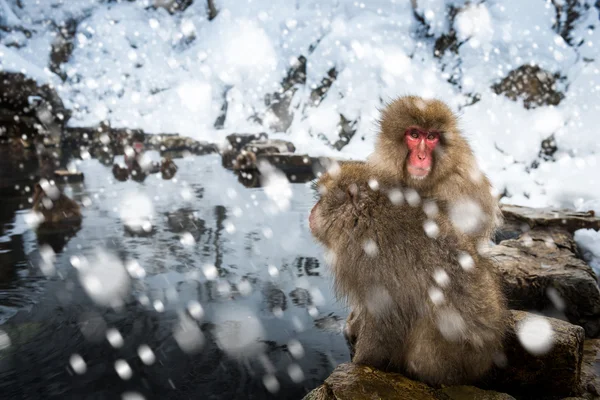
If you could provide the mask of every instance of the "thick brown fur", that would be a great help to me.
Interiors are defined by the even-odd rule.
[[[460,131],[457,117],[443,101],[433,99],[429,100],[414,96],[405,96],[397,99],[388,104],[382,112],[380,123],[380,131],[376,141],[374,153],[369,157],[368,163],[377,170],[393,175],[402,186],[414,188],[421,196],[450,205],[454,202],[470,199],[480,206],[486,217],[477,232],[468,233],[472,240],[489,240],[503,221],[497,197],[492,194],[492,184],[479,168],[470,145]],[[405,142],[405,130],[411,126],[418,126],[426,130],[433,130],[441,132],[440,143],[433,152],[433,165],[430,173],[425,179],[416,179],[411,177],[406,168],[408,149]]]
[[[478,255],[474,247],[458,249],[459,239],[452,229],[447,229],[443,221],[437,221],[440,231],[435,239],[427,236],[423,227],[428,218],[420,205],[414,207],[405,203],[393,204],[389,196],[398,184],[391,178],[380,175],[363,163],[341,163],[339,170],[326,174],[318,181],[321,198],[311,213],[310,224],[314,237],[328,248],[337,297],[347,301],[352,311],[347,324],[347,337],[354,346],[354,362],[386,370],[399,371],[431,385],[454,385],[471,383],[482,377],[493,365],[494,357],[501,353],[506,320],[506,305],[494,270],[488,260]],[[468,270],[459,265],[459,255],[464,250],[472,256],[475,267]],[[434,275],[443,270],[449,279],[445,285],[437,284]],[[433,302],[430,291],[436,288],[443,293],[443,302]],[[365,245],[371,241],[375,244],[367,252]]]

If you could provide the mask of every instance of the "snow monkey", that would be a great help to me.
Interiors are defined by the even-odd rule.
[[[374,169],[393,175],[402,186],[412,188],[421,196],[447,204],[445,212],[450,218],[458,234],[475,241],[489,241],[502,219],[497,197],[492,193],[491,183],[479,168],[472,150],[466,139],[459,130],[457,117],[443,101],[425,99],[415,96],[405,96],[397,99],[388,104],[382,112],[380,123],[380,131],[376,140],[374,153],[369,157],[368,162]]]
[[[441,220],[442,212],[433,218],[427,215],[427,203],[406,203],[404,191],[390,175],[380,175],[366,163],[348,162],[324,174],[317,183],[319,199],[310,214],[309,223],[312,234],[327,250],[327,257],[333,272],[336,295],[347,302],[352,311],[347,324],[347,336],[354,345],[353,362],[387,370],[397,371],[432,385],[454,385],[471,383],[484,375],[492,366],[496,356],[501,355],[507,312],[505,303],[495,271],[489,260],[481,256],[470,242],[461,243],[455,230]]]

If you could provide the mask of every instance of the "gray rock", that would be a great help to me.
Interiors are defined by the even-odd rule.
[[[572,233],[576,230],[581,229],[591,229],[600,230],[600,218],[595,215],[594,211],[580,212],[569,210],[559,210],[547,208],[533,208],[511,205],[502,205],[501,207],[504,217],[508,221],[512,221],[526,224],[529,228],[542,227],[551,227],[560,228]]]
[[[576,255],[577,249],[570,233],[559,229],[543,229],[536,228],[522,234],[516,239],[505,240],[490,249],[488,255],[493,258],[500,272],[510,307],[523,310],[552,308],[564,314],[571,323],[583,326],[588,337],[597,337],[600,333],[600,289],[597,284],[596,277],[591,268]]]
[[[517,336],[516,329],[519,323],[534,315],[523,311],[511,311],[510,325],[505,342],[506,365],[495,369],[481,386],[513,394],[526,395],[537,397],[544,396],[566,396],[578,394],[580,388],[581,368],[583,357],[584,331],[581,327],[557,319],[544,317],[550,324],[553,334],[552,345],[548,352],[540,355],[532,354],[522,346]]]

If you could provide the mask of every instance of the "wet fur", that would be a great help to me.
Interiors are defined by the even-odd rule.
[[[352,311],[346,325],[346,336],[354,348],[353,361],[385,370],[399,371],[431,385],[454,385],[471,383],[481,377],[491,368],[495,356],[501,352],[506,316],[506,305],[490,261],[479,256],[473,248],[467,248],[476,264],[474,270],[466,271],[458,263],[459,239],[443,220],[438,220],[441,231],[436,240],[426,236],[422,224],[428,219],[420,206],[412,207],[406,204],[393,205],[387,193],[398,185],[395,179],[379,175],[363,163],[341,163],[341,171],[334,176],[326,173],[318,183],[322,193],[319,202],[313,211],[316,219],[314,235],[332,254],[332,269],[337,297],[347,301]],[[438,327],[438,317],[454,311],[459,312],[464,321],[464,328],[456,340],[446,340]],[[428,290],[436,285],[432,275],[438,268],[446,271],[450,278],[448,286],[442,289],[446,302],[437,306],[429,299]],[[365,240],[373,240],[380,252],[374,257],[368,255],[363,248]],[[379,190],[372,190],[367,183],[374,177],[379,184]]]

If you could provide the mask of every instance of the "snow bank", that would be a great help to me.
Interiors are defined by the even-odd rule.
[[[594,270],[597,275],[600,274],[600,233],[591,229],[582,229],[575,232],[574,238],[582,252],[583,257]]]
[[[300,152],[363,159],[372,151],[379,109],[390,99],[408,93],[444,99],[461,114],[461,122],[481,164],[507,202],[535,206],[564,206],[600,211],[600,186],[595,175],[599,164],[598,95],[600,80],[598,9],[592,0],[574,5],[579,16],[568,26],[564,9],[557,24],[555,5],[551,1],[485,0],[468,3],[462,0],[370,1],[341,0],[328,2],[316,1],[218,0],[219,15],[208,22],[206,2],[197,0],[183,12],[172,15],[162,8],[153,9],[149,0],[132,2],[106,2],[98,0],[50,1],[22,0],[20,9],[13,0],[1,1],[4,23],[24,26],[33,33],[28,39],[16,32],[0,37],[1,68],[26,71],[37,78],[45,77],[56,26],[69,19],[78,20],[72,56],[63,67],[68,79],[57,89],[74,112],[70,125],[91,125],[107,118],[114,126],[140,127],[149,132],[175,132],[205,140],[218,141],[231,132],[271,131],[272,135],[293,141]],[[545,106],[527,110],[521,104],[495,94],[489,87],[514,69],[528,63],[565,77],[557,86],[566,96],[557,107]],[[298,85],[290,100],[294,118],[286,132],[273,132],[265,115],[265,96],[278,92],[289,68],[302,56],[306,57],[306,84]],[[340,152],[330,146],[339,140],[340,115],[353,123],[357,133]],[[324,98],[315,105],[311,93],[333,69],[338,74]],[[550,161],[539,158],[540,142],[553,134],[558,150]],[[434,44],[441,37],[457,37],[456,47],[435,56]],[[214,124],[227,102],[224,129],[215,129]],[[23,46],[5,47],[19,41]],[[473,103],[475,93],[481,99]]]

